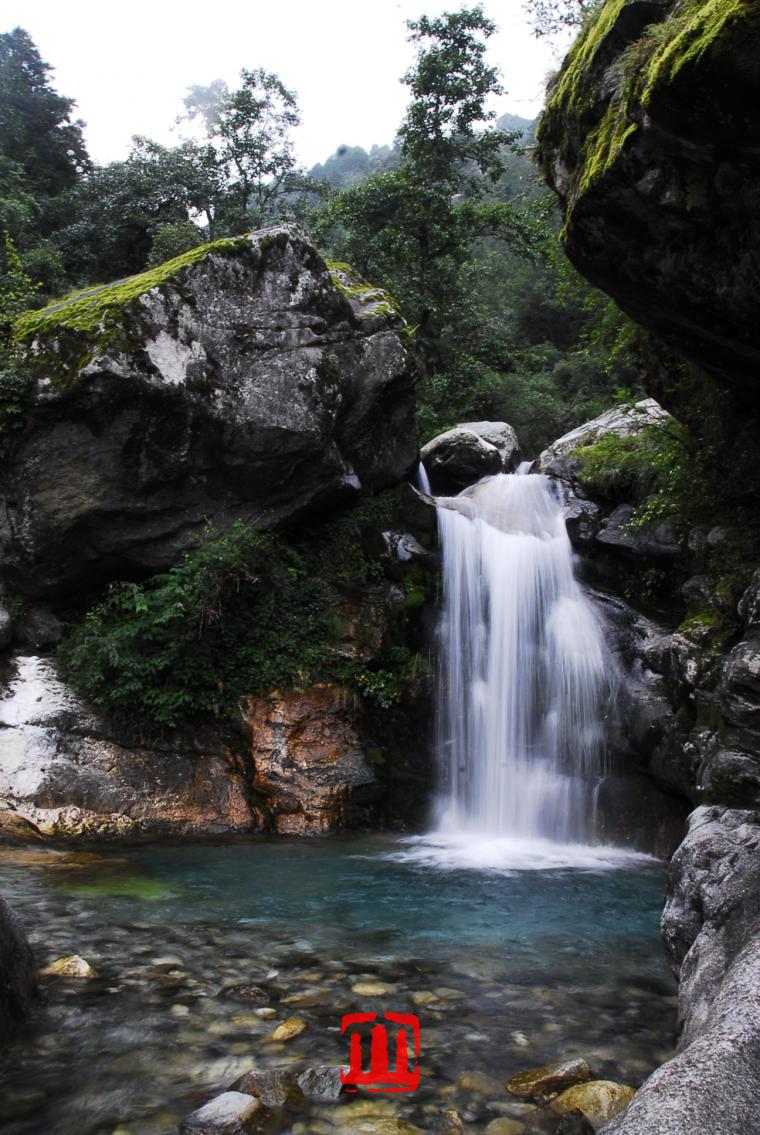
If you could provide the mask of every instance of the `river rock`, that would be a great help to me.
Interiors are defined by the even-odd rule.
[[[554,1135],[594,1135],[595,1129],[581,1110],[573,1109],[563,1115],[556,1128]]]
[[[60,958],[51,963],[41,971],[43,976],[53,976],[71,978],[89,978],[97,976],[94,968],[81,955],[69,955]]]
[[[602,1080],[592,1080],[569,1088],[556,1097],[550,1105],[552,1110],[560,1114],[575,1110],[580,1110],[596,1130],[628,1106],[635,1094],[634,1089],[612,1081]]]
[[[331,1066],[325,1065],[305,1069],[297,1075],[296,1080],[304,1095],[307,1099],[319,1101],[333,1101],[339,1099],[345,1089],[340,1075],[350,1070],[348,1065]]]
[[[13,1027],[27,1012],[37,988],[37,972],[35,960],[20,918],[4,899],[0,898],[0,1039],[5,1039]]]
[[[14,625],[14,636],[16,641],[32,653],[57,645],[61,640],[63,633],[63,627],[61,622],[55,614],[47,608],[36,606],[30,606],[23,610],[16,619]]]
[[[724,716],[730,724],[752,730],[760,736],[760,634],[753,634],[750,638],[737,644],[728,654],[724,664],[720,690],[720,701]]]
[[[332,274],[306,236],[295,227],[280,226],[206,246],[138,277],[64,301],[22,321],[18,335],[35,377],[23,432],[0,473],[0,567],[27,594],[60,593],[168,568],[194,543],[208,521],[223,529],[235,519],[256,516],[262,526],[277,523],[309,508],[322,508],[397,483],[417,462],[413,368],[401,333],[403,322],[387,296],[342,272]]]
[[[290,1017],[276,1027],[271,1036],[271,1040],[278,1042],[289,1041],[302,1033],[306,1028],[306,1022],[297,1017]]]
[[[363,803],[370,797],[375,778],[350,714],[347,693],[336,685],[321,683],[301,692],[281,692],[245,699],[244,717],[249,729],[254,770],[254,788],[267,797],[274,830],[284,834],[316,834],[329,831],[361,816]]]
[[[0,601],[0,650],[4,650],[11,644],[13,637],[13,619],[7,608]]]
[[[624,437],[636,436],[652,426],[662,426],[671,420],[671,416],[654,398],[647,398],[634,403],[616,407],[577,427],[565,434],[541,453],[536,464],[539,472],[569,483],[576,491],[580,488],[577,475],[582,467],[582,460],[576,454],[577,450],[592,445],[603,437],[609,435]],[[586,496],[581,488],[580,495]]]
[[[184,1119],[180,1129],[183,1135],[253,1135],[265,1129],[260,1122],[264,1110],[260,1101],[248,1095],[235,1091],[228,1091],[216,1097]]]
[[[576,1058],[524,1071],[513,1076],[506,1081],[506,1088],[513,1095],[532,1098],[551,1097],[571,1086],[594,1078],[594,1074],[585,1060]]]
[[[525,1131],[525,1125],[519,1121],[505,1117],[498,1117],[488,1123],[485,1129],[485,1135],[522,1135]]]
[[[288,1103],[297,1104],[303,1102],[303,1094],[296,1080],[296,1073],[291,1069],[278,1069],[254,1070],[241,1076],[231,1084],[231,1090],[256,1097],[268,1108],[283,1107]]]
[[[679,1050],[676,1056],[654,1072],[639,1089],[627,1112],[605,1129],[605,1135],[690,1135],[696,1132],[725,1135],[755,1130],[757,1115],[757,1076],[760,1063],[760,812],[704,806],[692,813],[688,835],[671,862],[668,895],[662,920],[663,936],[673,969],[679,977]]]
[[[113,730],[91,712],[59,677],[51,660],[24,654],[14,660],[11,680],[0,696],[0,830],[18,839],[20,822],[29,825],[31,834],[70,838],[119,838],[144,834],[217,833],[252,830],[261,825],[251,808],[244,768],[239,757],[227,749],[218,737],[197,733],[192,739],[179,736],[154,741],[150,746],[113,739]]]
[[[420,456],[426,470],[433,491],[442,494],[454,494],[489,474],[509,472],[515,468],[519,452],[519,447],[515,431],[505,422],[472,422],[461,424],[435,437],[422,448]]]

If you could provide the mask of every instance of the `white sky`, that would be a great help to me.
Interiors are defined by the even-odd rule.
[[[303,124],[293,133],[299,158],[308,166],[327,158],[340,144],[369,146],[391,142],[404,112],[407,90],[398,80],[412,59],[405,20],[460,8],[464,0],[268,0],[125,0],[1,0],[0,32],[20,25],[30,33],[44,59],[55,68],[51,79],[58,92],[77,101],[76,115],[85,119],[87,144],[92,157],[101,162],[126,157],[132,134],[144,134],[170,145],[179,138],[170,128],[182,108],[182,98],[189,85],[222,78],[234,87],[241,67],[273,70],[298,96]],[[506,93],[494,109],[533,118],[541,108],[545,75],[557,65],[557,56],[544,41],[536,41],[525,23],[521,0],[485,0],[485,11],[500,27],[490,42],[490,61],[500,68]]]

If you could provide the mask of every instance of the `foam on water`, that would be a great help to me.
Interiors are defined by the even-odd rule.
[[[640,867],[657,862],[654,858],[640,852],[603,845],[591,845],[580,843],[562,843],[547,839],[522,839],[508,836],[498,837],[465,833],[458,834],[437,832],[404,840],[404,846],[388,856],[394,860],[442,870],[459,870],[463,869],[510,874],[527,871],[606,871]]]

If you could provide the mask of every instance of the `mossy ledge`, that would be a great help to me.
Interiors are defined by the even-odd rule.
[[[143,273],[112,283],[76,291],[50,303],[44,308],[23,314],[14,325],[14,342],[30,365],[36,377],[47,379],[57,386],[67,387],[93,359],[100,355],[129,350],[131,346],[130,322],[139,338],[140,310],[145,296],[168,286],[181,290],[187,270],[208,257],[233,257],[247,252],[261,260],[268,248],[279,241],[283,243],[289,238],[286,231],[252,233],[203,244]]]
[[[350,301],[358,301],[371,316],[379,316],[392,320],[404,321],[400,310],[394,298],[386,291],[367,282],[346,262],[327,261],[327,266],[334,284],[344,297]]]
[[[570,224],[573,205],[608,171],[640,127],[650,105],[663,90],[707,56],[729,52],[737,41],[760,30],[760,9],[755,0],[678,0],[665,5],[653,3],[629,7],[626,0],[607,0],[582,31],[549,91],[549,98],[537,131],[537,161],[551,182],[551,154],[558,146],[573,175],[564,195],[568,202],[567,220]],[[602,84],[610,93],[601,98]]]

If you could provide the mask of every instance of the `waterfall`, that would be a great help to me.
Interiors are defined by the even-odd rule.
[[[437,718],[437,747],[440,763],[439,832],[581,844],[592,838],[594,788],[605,767],[605,721],[613,701],[615,669],[594,612],[574,576],[573,555],[560,505],[546,476],[495,475],[451,498],[438,498],[438,519],[443,558],[443,610],[440,628],[440,661]]]

